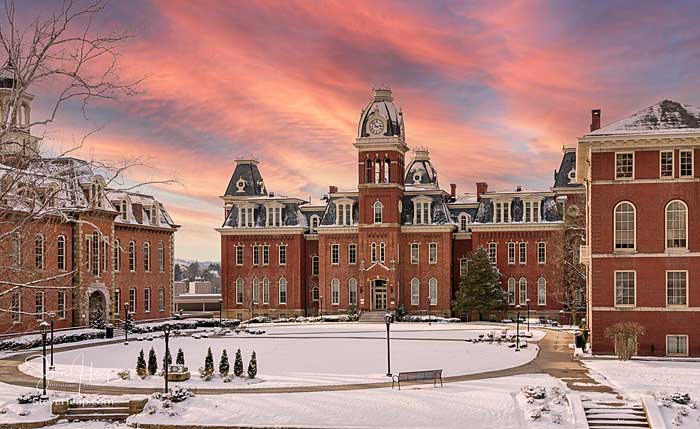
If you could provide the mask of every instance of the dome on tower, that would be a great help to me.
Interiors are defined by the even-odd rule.
[[[439,188],[437,172],[430,161],[429,152],[427,148],[415,148],[415,156],[407,168],[404,183],[405,186],[412,186],[426,188]]]
[[[404,129],[402,112],[394,105],[391,89],[387,88],[375,88],[373,96],[362,112],[358,127],[358,138],[369,137],[400,137],[403,141],[404,133]]]

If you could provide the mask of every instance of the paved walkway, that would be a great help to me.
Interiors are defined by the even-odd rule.
[[[526,374],[541,373],[548,374],[564,381],[571,390],[616,393],[609,387],[598,383],[588,376],[587,369],[579,362],[573,359],[573,354],[569,346],[573,341],[573,334],[557,330],[546,330],[546,334],[538,343],[540,350],[537,357],[529,363],[508,369],[471,374],[445,377],[443,381],[447,383],[485,379]],[[391,387],[391,381],[384,382],[362,383],[356,384],[255,388],[190,388],[197,394],[209,395],[230,393],[241,394],[284,393],[360,390]],[[156,388],[143,388],[82,384],[48,380],[48,388],[53,390],[91,394],[117,395],[132,394],[149,394],[163,390]],[[5,383],[34,388],[41,385],[42,380],[19,371],[18,367],[29,355],[36,355],[36,351],[12,355],[0,360],[0,380]],[[62,347],[55,349],[55,353],[122,342],[120,340]]]

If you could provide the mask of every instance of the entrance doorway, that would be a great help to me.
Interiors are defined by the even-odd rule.
[[[378,311],[383,311],[387,309],[387,284],[385,280],[374,280],[372,283],[372,288],[373,310]]]
[[[103,328],[107,317],[106,310],[106,303],[105,298],[102,292],[98,291],[94,291],[89,297],[89,325],[91,328],[95,328],[99,329]]]

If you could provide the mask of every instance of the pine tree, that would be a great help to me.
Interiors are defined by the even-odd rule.
[[[221,356],[219,364],[219,372],[222,377],[224,377],[228,376],[230,367],[229,360],[227,355],[227,351],[224,349]]]
[[[238,349],[235,356],[234,370],[234,374],[240,378],[243,374],[243,363],[241,351],[242,350]]]
[[[479,248],[476,252],[472,254],[468,261],[468,270],[465,276],[462,277],[456,297],[452,304],[453,311],[458,315],[464,313],[477,312],[481,320],[485,313],[504,310],[506,306],[506,295],[502,288],[500,280],[502,276],[497,269],[491,262],[489,257],[485,249]]]
[[[148,372],[151,376],[152,375],[156,374],[157,370],[157,358],[155,352],[153,348],[151,348],[149,353],[148,362]]]
[[[213,374],[214,370],[213,356],[211,350],[211,348],[208,348],[207,355],[206,355],[204,368],[206,373],[211,374]]]
[[[180,348],[179,347],[178,351],[176,358],[176,364],[183,365],[185,365],[184,351]]]
[[[165,368],[165,366],[169,366],[172,365],[172,360],[169,348],[166,352],[166,354],[163,359],[163,368]]]
[[[140,375],[145,375],[146,373],[146,361],[144,355],[143,349],[141,349],[137,359],[136,370],[137,374]]]
[[[247,372],[250,379],[255,378],[255,377],[257,373],[257,364],[256,355],[255,351],[253,351],[251,357],[248,368]]]

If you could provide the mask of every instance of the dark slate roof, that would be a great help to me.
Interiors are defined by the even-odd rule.
[[[700,108],[690,105],[683,104],[670,100],[664,100],[639,111],[633,115],[615,122],[590,133],[591,136],[604,135],[649,134],[658,134],[692,132],[700,132]]]
[[[540,205],[540,218],[545,221],[552,222],[561,221],[562,217],[558,210],[554,197],[546,196]],[[494,222],[494,205],[490,198],[482,198],[480,205],[475,218],[472,218],[474,222],[483,223],[490,223]],[[523,222],[523,201],[517,197],[511,199],[511,212],[512,222]]]
[[[555,172],[554,179],[555,179],[554,188],[573,187],[582,187],[583,185],[576,182],[575,174],[576,172],[576,150],[567,150],[564,154],[558,171]]]
[[[293,203],[286,203],[284,208],[282,210],[283,222],[283,226],[295,227],[308,225],[306,218],[299,209],[299,204]],[[264,227],[266,224],[266,220],[267,210],[265,209],[265,205],[252,203],[255,205],[255,227]],[[230,212],[229,216],[224,222],[223,227],[238,227],[238,209],[234,206]]]
[[[394,104],[390,89],[375,89],[374,95],[362,112],[359,124],[358,133],[358,137],[369,137],[367,130],[367,122],[375,113],[380,116],[385,120],[386,126],[383,136],[401,136],[402,132],[401,128],[403,125],[402,113]]]
[[[435,187],[439,186],[438,181],[437,173],[429,159],[414,159],[411,163],[406,171],[404,182],[404,184],[408,186],[419,185],[434,185]],[[420,180],[415,182],[414,177],[420,175]]]
[[[232,175],[225,193],[226,196],[267,196],[268,194],[256,161],[249,161],[237,161],[236,167]],[[242,192],[238,191],[238,183],[241,178],[246,182],[245,186]]]
[[[336,225],[336,203],[332,200],[341,199],[349,199],[354,201],[352,214],[353,218],[353,225],[358,223],[359,216],[358,197],[336,197],[334,198],[330,198],[326,207],[326,209],[322,216],[320,225],[327,226],[332,226]]]
[[[431,210],[432,210],[431,217],[432,225],[446,225],[453,224],[445,199],[442,195],[426,195],[432,199]],[[413,219],[414,205],[412,200],[419,195],[404,195],[402,199],[402,213],[401,220],[403,225],[413,225]]]
[[[478,208],[474,207],[475,208],[458,208],[452,207],[448,204],[449,213],[453,222],[459,223],[459,216],[461,213],[465,213],[469,215],[471,220],[473,221],[476,219]]]

